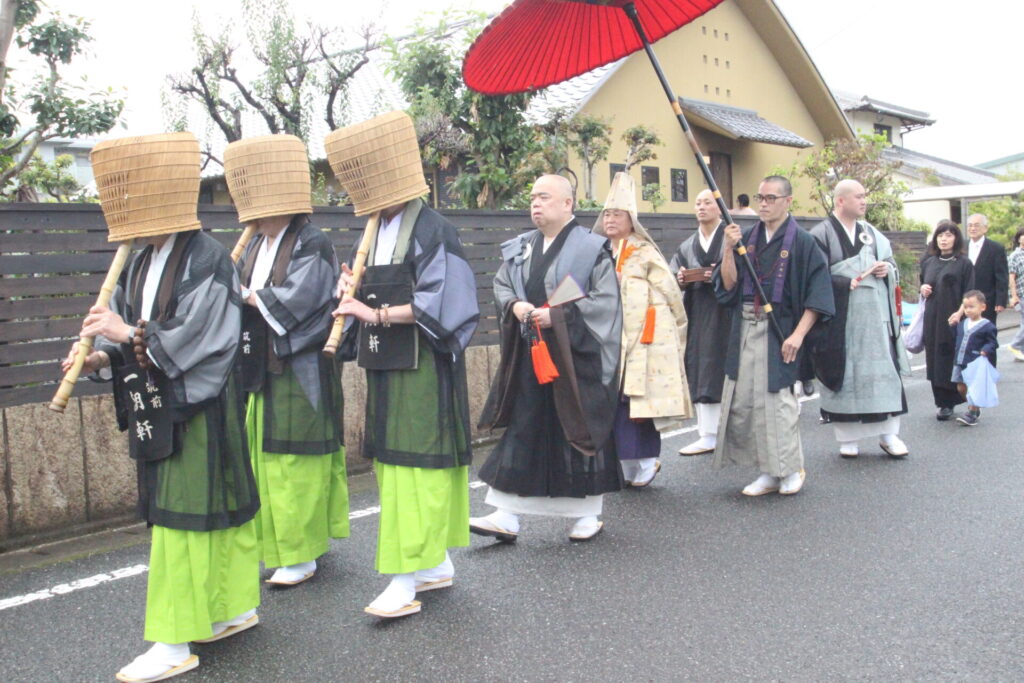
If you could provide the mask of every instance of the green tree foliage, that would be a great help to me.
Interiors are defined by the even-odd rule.
[[[582,164],[584,191],[585,198],[590,201],[594,201],[594,177],[597,164],[608,158],[611,142],[612,127],[610,123],[599,117],[583,114],[579,114],[571,120],[569,125],[570,135],[570,145],[579,157]]]
[[[804,178],[810,182],[811,198],[823,215],[831,212],[834,208],[833,191],[839,181],[847,178],[854,179],[861,183],[867,192],[869,204],[867,220],[880,229],[887,230],[901,230],[909,227],[903,215],[902,197],[909,188],[895,176],[902,163],[884,159],[883,152],[888,143],[884,135],[860,134],[856,140],[838,139],[831,140],[819,149],[796,161],[790,169],[780,169],[782,174],[795,178]]]
[[[66,19],[57,14],[43,14],[40,3],[29,0],[1,0],[0,5],[0,193],[8,198],[17,196],[21,177],[32,164],[40,144],[53,138],[97,135],[113,129],[123,108],[123,101],[114,97],[111,90],[87,91],[82,83],[73,85],[65,79],[61,71],[80,55],[91,38],[88,33],[89,25],[83,18],[70,16]],[[8,53],[12,43],[38,60],[40,73],[32,83],[28,79],[28,69],[24,78],[12,79],[13,73],[8,64]]]
[[[663,186],[658,183],[648,183],[642,187],[642,198],[651,204],[652,212],[656,213],[665,201],[665,197],[663,193]]]
[[[626,174],[634,166],[649,160],[658,159],[653,147],[663,145],[659,136],[654,130],[642,125],[638,125],[626,130],[621,138],[627,145],[627,154],[624,162]]]
[[[978,213],[983,214],[989,219],[989,229],[986,236],[1001,243],[1005,247],[1011,249],[1017,247],[1013,243],[1013,237],[1017,230],[1024,227],[1024,193],[1018,195],[979,202],[972,202],[968,209],[971,214]],[[1024,173],[1014,173],[998,177],[1000,181],[1024,180]]]
[[[75,159],[71,155],[65,154],[57,156],[53,162],[47,163],[37,153],[22,173],[19,179],[21,186],[30,187],[49,196],[55,202],[67,202],[82,198],[83,189],[71,171]]]
[[[369,60],[368,53],[378,47],[375,28],[366,26],[358,30],[358,47],[345,49],[342,44],[352,36],[338,29],[315,26],[297,27],[286,0],[243,0],[241,22],[247,54],[240,54],[237,45],[239,39],[232,24],[215,33],[206,33],[197,13],[194,18],[193,36],[196,64],[189,72],[168,78],[171,91],[200,105],[228,142],[238,141],[254,131],[243,131],[243,114],[248,111],[257,114],[271,133],[290,133],[307,142],[313,116],[321,115],[332,130],[346,123],[347,90],[352,78]],[[255,77],[248,77],[246,67],[257,64]],[[169,119],[181,121],[180,111],[171,111]],[[206,151],[207,161],[221,162]]]
[[[449,188],[467,207],[495,209],[513,205],[537,168],[538,135],[523,115],[535,93],[491,97],[469,90],[462,82],[460,70],[465,50],[484,25],[487,17],[481,13],[456,14],[448,12],[432,25],[417,22],[412,36],[388,43],[389,67],[411,104],[410,112],[416,122],[421,142],[428,139],[424,152],[428,164],[463,156],[467,159]]]

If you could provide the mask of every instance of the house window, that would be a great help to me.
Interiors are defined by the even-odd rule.
[[[687,173],[685,169],[671,169],[671,199],[675,202],[688,202]]]
[[[880,124],[874,124],[874,133],[877,135],[881,135],[885,137],[886,141],[890,144],[892,144],[892,126]]]
[[[617,163],[609,163],[610,173],[610,182],[614,180],[615,175],[620,172],[625,172],[625,165]]]
[[[642,198],[649,201],[651,192],[647,189],[649,185],[654,185],[656,190],[660,188],[660,167],[644,166],[641,169],[641,183],[643,187]]]

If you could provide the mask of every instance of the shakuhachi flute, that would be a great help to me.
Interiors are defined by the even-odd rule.
[[[252,223],[248,223],[239,237],[231,252],[230,257],[233,262],[237,263],[241,257],[246,247],[251,240],[256,231],[255,225]]]
[[[343,294],[342,298],[353,296],[358,288],[365,266],[369,249],[376,239],[380,220],[380,212],[374,212],[369,218],[358,248],[352,270],[352,277],[351,284]],[[335,356],[344,331],[345,315],[339,315],[334,321],[329,338],[323,349],[323,354],[331,359]]]
[[[57,391],[48,407],[55,412],[63,413],[66,407],[85,362],[92,349],[94,337],[80,336],[76,355],[72,365],[65,374],[59,386]],[[112,263],[103,282],[95,305],[104,307],[108,306],[115,287],[131,251],[132,240],[121,243],[116,252]]]

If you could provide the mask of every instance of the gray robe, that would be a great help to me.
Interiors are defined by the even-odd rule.
[[[884,235],[868,223],[858,222],[859,234],[868,235],[868,245],[854,244],[855,254],[847,258],[831,222],[827,219],[810,230],[828,258],[833,279],[848,288],[851,280],[861,275],[877,261],[886,261],[889,265],[888,277],[882,279],[868,275],[849,294],[845,330],[845,364],[842,387],[836,392],[824,385],[820,387],[823,412],[843,415],[893,415],[905,412],[901,374],[910,374],[909,361],[901,336],[901,324],[896,312],[894,283],[898,282],[898,272],[890,243]]]

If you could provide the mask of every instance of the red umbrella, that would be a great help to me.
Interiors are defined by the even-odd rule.
[[[540,89],[563,81],[609,63],[643,48],[647,53],[704,177],[727,223],[732,223],[731,216],[687,122],[680,105],[650,44],[720,5],[723,0],[516,0],[485,28],[467,52],[463,66],[463,76],[467,86],[483,94],[502,95]],[[772,327],[781,342],[784,338],[744,246],[740,243],[737,250],[753,280]]]

